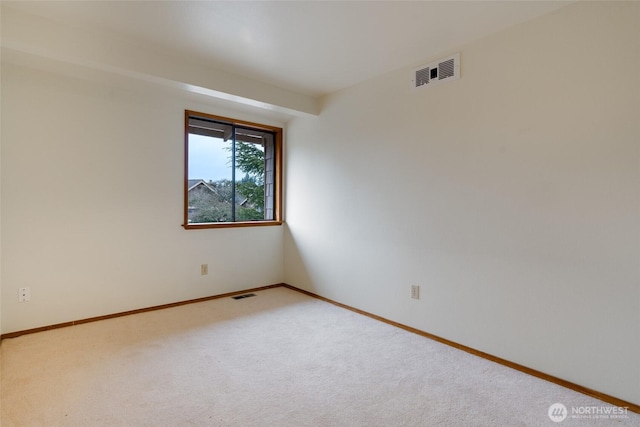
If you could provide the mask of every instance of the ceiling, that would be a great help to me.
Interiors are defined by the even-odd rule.
[[[125,39],[142,47],[287,89],[302,94],[315,97],[330,93],[393,70],[411,65],[417,66],[465,43],[550,12],[570,3],[565,1],[353,1],[289,1],[283,2],[203,1],[2,1],[3,5],[52,20],[67,26]]]

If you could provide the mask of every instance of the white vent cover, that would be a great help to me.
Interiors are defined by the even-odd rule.
[[[414,89],[421,89],[434,86],[441,83],[448,81],[456,80],[460,78],[460,53],[455,54],[438,60],[413,70],[411,77],[411,87]]]

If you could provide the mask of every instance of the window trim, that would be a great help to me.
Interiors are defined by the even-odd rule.
[[[283,128],[236,119],[204,113],[191,110],[185,110],[184,137],[184,175],[183,190],[184,194],[183,203],[183,226],[186,230],[218,228],[248,227],[263,226],[278,226],[283,224],[282,209],[282,173],[283,163],[282,146]],[[275,161],[274,183],[275,187],[274,204],[274,220],[252,221],[224,222],[198,223],[190,224],[188,221],[188,204],[189,144],[189,120],[190,116],[196,116],[229,123],[238,126],[248,127],[260,130],[270,131],[274,133],[274,151]]]

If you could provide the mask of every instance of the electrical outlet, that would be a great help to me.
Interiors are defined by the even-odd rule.
[[[416,285],[412,285],[411,288],[411,298],[414,299],[420,299],[420,286]]]
[[[208,264],[201,264],[201,275],[208,275]]]
[[[21,302],[26,302],[30,301],[30,288],[28,287],[23,287],[18,289],[18,301]]]

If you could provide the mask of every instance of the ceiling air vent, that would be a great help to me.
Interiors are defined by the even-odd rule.
[[[414,89],[420,89],[433,86],[446,81],[456,80],[460,78],[460,54],[458,53],[438,60],[413,70],[411,78],[411,87]]]

